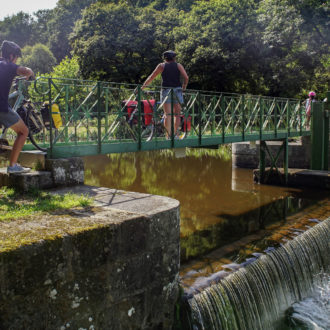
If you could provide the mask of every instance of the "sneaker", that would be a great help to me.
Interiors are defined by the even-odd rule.
[[[30,171],[32,169],[24,167],[23,167],[18,164],[14,164],[13,166],[8,166],[7,169],[7,173],[13,174],[26,173]]]
[[[178,133],[175,137],[175,139],[179,140],[183,140],[185,136],[185,134],[183,133],[179,134]]]

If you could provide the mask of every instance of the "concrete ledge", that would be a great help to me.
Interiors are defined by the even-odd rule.
[[[69,186],[80,185],[84,183],[84,166],[83,159],[78,157],[79,158],[57,159],[47,159],[45,162],[46,171],[32,171],[28,173],[16,174],[7,174],[7,168],[0,168],[0,186],[6,186],[15,188],[23,191],[27,191],[32,188],[43,189],[64,186]]]
[[[45,164],[45,169],[51,172],[54,184],[54,186],[70,186],[78,184],[84,184],[84,163],[82,157],[72,157],[74,158],[56,159],[46,159]]]
[[[103,188],[82,186],[73,188],[75,193],[87,193],[95,199],[95,205],[89,209],[64,212],[31,219],[18,219],[12,222],[0,224],[0,329],[6,329],[90,329],[172,329],[174,306],[178,295],[179,263],[179,202],[165,197],[119,191]],[[52,190],[52,193],[65,193],[68,189]]]
[[[42,189],[54,187],[53,181],[51,176],[51,172],[47,171],[32,171],[28,173],[18,174],[8,174],[6,168],[0,168],[0,186],[4,186],[11,187],[15,188],[21,191],[27,191],[32,188]]]
[[[37,168],[40,170],[44,170],[45,168],[45,161],[47,154],[48,153],[37,150],[34,150],[26,151],[22,150],[19,156],[18,162],[24,167]],[[5,162],[7,162],[10,156],[10,151],[6,151],[0,150],[0,161]]]
[[[330,190],[330,171],[322,171],[298,169],[288,169],[288,186],[297,187],[304,187],[321,189]],[[260,182],[260,172],[258,168],[253,171],[254,180],[261,183],[268,184],[280,185],[284,185],[284,172],[283,168],[279,169],[279,173],[274,170],[270,171],[270,168],[266,168],[265,172],[266,182]]]
[[[259,167],[259,140],[255,143],[245,142],[232,144],[232,162],[233,166],[238,167],[245,168],[249,168],[253,169]],[[293,142],[289,142],[289,146],[288,150],[289,156],[289,167],[296,168],[300,168],[304,169],[310,167],[310,138],[305,138],[301,141]],[[267,141],[267,145],[272,155],[275,156],[282,142],[274,141]],[[270,166],[270,160],[267,154],[266,159],[266,166]],[[278,164],[282,164],[280,163],[283,162],[283,153],[279,157]]]

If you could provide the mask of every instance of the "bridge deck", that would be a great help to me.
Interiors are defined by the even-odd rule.
[[[277,135],[270,133],[266,133],[261,136],[254,134],[246,134],[243,140],[241,135],[211,136],[204,136],[200,139],[195,136],[189,136],[181,140],[177,139],[171,140],[167,140],[163,138],[155,138],[149,142],[143,141],[141,143],[134,141],[109,141],[104,144],[103,142],[100,149],[97,143],[82,143],[73,145],[63,144],[59,143],[52,148],[51,158],[60,158],[86,156],[100,154],[132,152],[175,148],[194,147],[205,147],[246,141],[269,140],[278,140],[293,137],[307,136],[311,134],[307,131],[300,132],[290,132],[289,134],[286,132],[278,132]]]

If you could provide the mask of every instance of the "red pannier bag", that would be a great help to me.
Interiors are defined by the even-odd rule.
[[[152,121],[154,106],[155,108],[156,100],[154,99],[150,100],[142,100],[145,125],[146,126],[150,125]]]
[[[187,118],[184,118],[184,115],[182,115],[182,119],[184,119],[183,127],[183,131],[186,132],[190,132],[191,128],[191,117],[189,114]]]
[[[142,100],[141,103],[141,110],[144,120],[144,125],[147,126],[151,124],[153,115],[153,109],[156,103],[156,100],[152,99],[153,100]],[[127,122],[131,119],[131,124],[137,124],[138,122],[138,115],[137,106],[138,102],[136,101],[130,100],[132,101],[123,101],[123,106],[127,105],[126,106],[127,112],[126,117]],[[131,117],[132,113],[136,110],[132,119]]]

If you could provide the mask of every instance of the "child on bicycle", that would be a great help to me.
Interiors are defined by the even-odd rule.
[[[25,168],[19,165],[17,162],[19,155],[24,145],[29,132],[27,127],[18,114],[12,110],[8,102],[9,91],[14,77],[18,75],[23,76],[27,79],[34,75],[33,71],[29,68],[17,65],[16,62],[19,56],[21,56],[21,49],[16,43],[6,40],[2,43],[1,48],[2,58],[0,58],[0,124],[6,128],[10,128],[16,132],[17,136],[13,145],[9,160],[9,165],[7,169],[7,173],[22,173],[30,171],[30,168]]]

